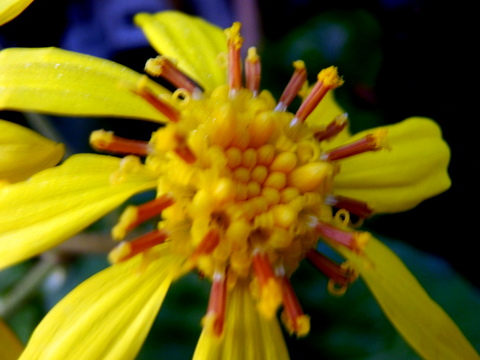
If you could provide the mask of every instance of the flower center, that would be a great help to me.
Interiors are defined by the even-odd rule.
[[[161,76],[179,88],[170,98],[156,98],[143,84],[133,90],[172,121],[154,133],[149,143],[119,138],[107,132],[94,132],[91,139],[93,146],[101,150],[145,156],[145,166],[158,174],[157,198],[149,203],[127,208],[113,232],[115,239],[122,239],[126,233],[144,221],[161,214],[157,230],[116,248],[110,255],[111,262],[124,261],[166,241],[170,242],[173,250],[184,255],[186,260],[180,273],[194,269],[212,281],[212,292],[205,322],[217,336],[222,333],[226,294],[237,281],[249,281],[260,312],[267,317],[272,317],[283,303],[283,319],[289,331],[301,336],[309,332],[308,317],[304,315],[288,279],[304,257],[332,278],[331,291],[340,294],[356,277],[348,267],[338,265],[314,250],[319,237],[361,253],[369,234],[351,230],[349,223],[350,212],[362,218],[372,214],[367,204],[333,194],[332,182],[339,169],[337,160],[366,151],[376,151],[384,146],[384,133],[374,134],[351,144],[327,151],[322,151],[322,142],[335,136],[347,126],[346,115],[341,115],[322,128],[312,128],[304,122],[330,89],[340,86],[343,82],[333,66],[321,71],[316,83],[295,114],[286,110],[305,84],[307,71],[302,61],[294,62],[294,73],[278,103],[267,90],[260,91],[260,60],[254,48],[249,50],[245,63],[246,85],[242,84],[239,23],[226,30],[228,83],[206,92],[164,57],[148,60],[146,70],[151,76]],[[343,209],[334,216],[333,207]]]

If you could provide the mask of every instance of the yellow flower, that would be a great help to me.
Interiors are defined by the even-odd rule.
[[[84,282],[54,307],[35,331],[21,359],[133,359],[141,346],[172,281],[189,271],[196,271],[211,282],[211,293],[194,359],[289,359],[276,314],[282,308],[282,321],[288,332],[300,336],[308,335],[310,319],[304,314],[288,278],[305,257],[330,278],[329,291],[341,295],[360,273],[390,319],[415,350],[426,359],[479,358],[452,320],[431,300],[399,259],[370,234],[354,228],[353,222],[376,213],[406,210],[450,187],[446,170],[450,152],[433,120],[412,117],[399,124],[349,136],[347,118],[333,100],[331,90],[343,84],[334,66],[321,71],[297,112],[286,111],[295,95],[305,92],[306,70],[303,62],[294,62],[294,74],[278,102],[268,91],[260,90],[260,58],[253,47],[245,58],[245,84],[242,78],[240,23],[236,23],[224,32],[201,19],[174,12],[138,15],[134,18],[161,56],[147,62],[146,71],[171,83],[177,90],[172,93],[149,78],[109,61],[56,49],[10,49],[0,52],[0,86],[7,89],[0,94],[0,107],[76,116],[118,116],[164,123],[147,142],[122,138],[103,130],[92,133],[91,143],[99,151],[127,155],[123,158],[89,154],[74,155],[62,165],[37,174],[27,182],[7,186],[0,190],[0,255],[0,267],[8,266],[47,250],[75,234],[138,192],[155,189],[158,196],[146,204],[128,207],[111,233],[116,240],[122,240],[139,224],[162,215],[156,229],[141,237],[120,243],[108,256],[113,265]],[[315,250],[319,238],[349,260],[340,265]]]
[[[11,122],[0,120],[0,183],[21,181],[42,170],[56,165],[64,155],[64,148],[63,144],[56,143],[39,135],[33,131]]]
[[[0,26],[10,21],[16,17],[31,4],[34,0],[2,0],[0,3]]]

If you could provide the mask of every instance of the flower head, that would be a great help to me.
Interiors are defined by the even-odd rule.
[[[10,259],[0,258],[3,267],[51,247],[78,231],[139,191],[155,188],[157,195],[153,201],[126,209],[111,233],[116,240],[123,240],[137,225],[160,216],[156,229],[136,239],[121,242],[108,256],[113,265],[85,282],[59,303],[39,326],[22,358],[72,359],[79,355],[90,358],[134,358],[172,281],[190,270],[211,281],[210,299],[202,322],[203,330],[194,358],[198,359],[289,358],[275,315],[281,307],[283,324],[290,333],[300,336],[308,335],[310,318],[303,312],[289,279],[302,260],[307,259],[330,278],[329,291],[341,295],[360,273],[389,314],[420,306],[407,301],[390,311],[388,299],[396,292],[404,301],[414,294],[421,298],[420,304],[430,309],[421,316],[442,319],[465,355],[475,352],[443,312],[437,308],[394,255],[368,233],[357,230],[354,223],[377,212],[403,211],[448,188],[450,183],[446,170],[450,154],[437,126],[429,119],[411,118],[403,123],[350,136],[347,117],[334,102],[331,92],[344,82],[334,66],[320,71],[314,84],[306,91],[306,67],[301,61],[295,63],[292,77],[279,101],[261,87],[261,60],[253,47],[242,63],[240,26],[238,22],[224,32],[200,19],[173,12],[154,14],[139,14],[135,19],[162,56],[147,61],[146,72],[153,77],[161,77],[178,90],[170,92],[154,81],[115,64],[55,49],[5,51],[0,57],[0,67],[12,70],[43,71],[49,82],[26,78],[21,91],[9,72],[1,81],[13,85],[4,106],[19,109],[25,90],[31,97],[30,110],[60,113],[127,116],[165,123],[147,142],[123,138],[104,130],[92,133],[91,142],[96,150],[126,156],[121,159],[99,155],[76,155],[57,168],[42,172],[26,183],[6,188],[1,195],[23,211],[1,226],[0,250],[10,250]],[[417,319],[393,322],[419,352],[429,358],[438,334],[428,333],[426,341],[418,341],[410,331]],[[350,260],[339,265],[315,249],[321,240]],[[408,280],[385,286],[381,276],[393,270]],[[291,102],[299,93],[306,94],[299,109],[290,113]],[[40,101],[37,86],[50,97],[50,102]],[[50,206],[46,214],[33,213],[42,204]],[[7,235],[21,242],[6,244]],[[65,319],[65,313],[73,306],[77,310]],[[90,332],[92,322],[96,324],[95,338]],[[183,34],[190,40],[186,43],[177,39]],[[66,90],[72,99],[64,100]],[[443,345],[450,352],[453,344]],[[50,199],[54,191],[59,200]],[[21,59],[28,55],[28,65]],[[408,169],[398,167],[408,162]],[[42,191],[32,194],[41,185]]]

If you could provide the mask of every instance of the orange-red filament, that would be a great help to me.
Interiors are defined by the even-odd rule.
[[[270,262],[266,253],[261,251],[255,251],[253,255],[252,263],[255,274],[259,282],[260,286],[265,286],[270,279],[274,279],[275,275]]]
[[[320,221],[316,224],[315,228],[319,235],[325,238],[350,249],[351,250],[357,251],[361,250],[362,246],[359,240],[359,232],[342,230],[332,225],[325,222]]]
[[[341,267],[341,266],[317,251],[313,249],[306,253],[306,257],[310,262],[312,264],[329,278],[336,284],[342,286],[347,286],[355,281],[357,276],[355,272],[346,268]]]
[[[322,81],[317,81],[313,88],[309,94],[302,103],[299,108],[295,115],[295,119],[297,119],[297,121],[304,122],[305,120],[317,106],[326,94],[331,88],[329,86],[325,86]]]
[[[191,150],[183,139],[180,139],[177,148],[174,149],[174,152],[187,163],[191,164],[195,162],[196,161],[196,157],[194,153]]]
[[[196,248],[192,256],[192,257],[196,257],[196,256],[209,254],[216,248],[220,241],[220,238],[217,230],[216,229],[212,229],[204,237]]]
[[[225,318],[226,290],[226,282],[227,284],[225,273],[216,271],[213,277],[206,317],[208,318],[210,317],[213,321],[212,326],[213,332],[216,336],[220,336],[223,331],[224,322]]]
[[[191,94],[202,92],[202,89],[191,79],[181,71],[177,67],[175,64],[162,55],[154,59],[149,59],[150,63],[147,63],[146,70],[152,75],[160,76],[165,79],[177,88],[182,88],[186,90]]]
[[[173,204],[174,200],[169,194],[163,195],[155,199],[136,207],[136,214],[135,221],[131,222],[127,228],[127,232],[133,229],[140,224],[160,214],[165,209]]]
[[[295,333],[299,336],[305,335],[305,331],[308,332],[308,329],[305,329],[305,322],[304,324],[305,315],[296,295],[291,284],[289,280],[286,276],[282,276],[281,280],[283,303],[283,312],[282,317],[287,326],[287,328],[291,333]]]
[[[164,230],[154,230],[150,232],[127,243],[122,243],[121,246],[127,246],[128,250],[115,261],[117,262],[121,262],[129,259],[136,255],[144,252],[148,250],[157,245],[164,243],[168,237],[168,233]]]
[[[293,100],[297,95],[303,86],[307,78],[307,74],[306,67],[302,64],[295,66],[295,70],[289,82],[283,92],[275,109],[277,111],[285,111],[290,104],[291,104]]]
[[[125,154],[143,156],[147,156],[149,151],[148,146],[148,142],[144,141],[129,139],[117,136],[112,134],[107,134],[110,136],[99,137],[91,141],[91,145],[95,150],[105,152],[117,154]]]
[[[240,25],[241,24],[237,23],[231,28],[231,34],[228,39],[227,46],[227,56],[228,84],[230,89],[232,93],[239,91],[242,87],[241,59],[241,46],[243,41],[238,33]]]
[[[342,131],[347,125],[348,123],[348,118],[347,114],[342,114],[337,117],[322,130],[315,133],[314,136],[316,140],[321,141],[327,140],[332,138]]]
[[[168,118],[171,122],[178,122],[180,118],[180,112],[171,105],[164,101],[158,98],[152,91],[147,88],[142,88],[133,90],[136,94],[142,97],[154,107]]]
[[[256,53],[255,48],[249,48],[248,55],[245,61],[245,66],[246,86],[253,94],[254,96],[258,95],[260,87],[261,73],[261,63],[259,58]]]
[[[368,204],[362,201],[339,195],[328,194],[325,199],[325,204],[333,206],[337,208],[344,209],[353,214],[358,216],[362,218],[367,218],[371,216],[374,210],[370,208]]]
[[[339,160],[345,158],[355,155],[370,151],[376,151],[382,149],[382,145],[377,136],[373,134],[367,134],[367,135],[349,144],[344,145],[327,151],[322,154],[321,157],[322,160],[329,161]]]

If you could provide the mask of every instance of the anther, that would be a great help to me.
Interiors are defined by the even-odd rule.
[[[310,330],[310,319],[308,315],[305,315],[300,304],[292,286],[286,275],[282,275],[281,279],[283,300],[283,311],[281,317],[283,323],[290,334],[295,334],[300,337],[306,336]]]
[[[227,66],[228,72],[228,83],[230,90],[230,95],[235,95],[242,87],[241,62],[241,48],[243,43],[243,39],[240,34],[241,22],[235,22],[231,27],[225,30],[225,33],[227,37],[227,56],[228,62]]]
[[[356,252],[362,252],[366,245],[370,237],[369,233],[360,231],[348,231],[340,229],[332,225],[322,221],[319,221],[314,224],[315,229],[320,236],[335,243],[348,248],[349,249]]]
[[[112,235],[114,239],[119,240],[124,238],[127,232],[132,230],[140,224],[160,214],[165,209],[173,204],[174,200],[170,195],[166,194],[139,206],[134,206],[132,205],[127,207],[122,214],[118,223],[112,228]]]
[[[360,217],[361,218],[366,218],[370,217],[373,213],[373,209],[365,202],[339,195],[330,194],[325,197],[324,203],[328,205],[333,206],[340,209],[344,209],[351,213]]]
[[[149,143],[145,141],[135,140],[124,138],[114,135],[112,131],[98,130],[92,132],[90,136],[90,143],[95,150],[105,152],[117,154],[126,154],[142,156],[147,156],[149,152],[148,144]]]
[[[129,259],[136,255],[144,252],[152,248],[157,245],[164,243],[168,237],[168,233],[164,230],[154,230],[144,235],[129,242],[122,242],[111,251],[108,256],[110,263],[118,263]]]
[[[355,155],[370,151],[377,151],[383,149],[390,149],[386,141],[387,129],[380,129],[375,132],[367,135],[351,143],[337,147],[338,148],[331,149],[321,154],[320,159],[326,161],[333,161],[343,159]]]
[[[283,92],[275,109],[277,111],[285,111],[292,102],[299,92],[304,84],[307,78],[307,73],[305,65],[303,61],[299,60],[292,63],[295,69],[293,74],[289,82]]]
[[[222,335],[225,319],[225,313],[227,289],[227,284],[225,272],[223,272],[216,270],[213,275],[212,283],[207,311],[207,312],[202,321],[203,326],[208,328],[212,331],[214,335],[218,337]]]
[[[318,74],[316,83],[309,94],[302,103],[295,115],[294,119],[291,122],[290,126],[293,127],[299,123],[303,123],[306,119],[317,106],[329,90],[336,88],[342,85],[343,81],[338,74],[336,67],[331,66],[331,67],[324,69]]]
[[[143,86],[139,86],[139,88],[131,90],[136,94],[143,98],[164,115],[172,122],[178,122],[180,118],[180,112],[171,105],[157,97],[151,90]]]
[[[346,127],[348,123],[348,114],[345,113],[338,116],[321,131],[317,131],[314,135],[315,139],[320,142],[321,141],[327,140],[332,138],[342,131]]]
[[[340,265],[330,259],[324,255],[320,253],[314,249],[307,252],[306,257],[312,265],[313,265],[330,279],[329,289],[331,290],[338,289],[336,290],[342,289],[344,290],[357,279],[358,273],[348,266]],[[339,295],[342,293],[336,292],[335,295]]]
[[[260,87],[261,73],[261,66],[260,59],[256,51],[256,47],[249,47],[247,55],[245,62],[246,88],[252,92],[254,97],[258,95]]]

